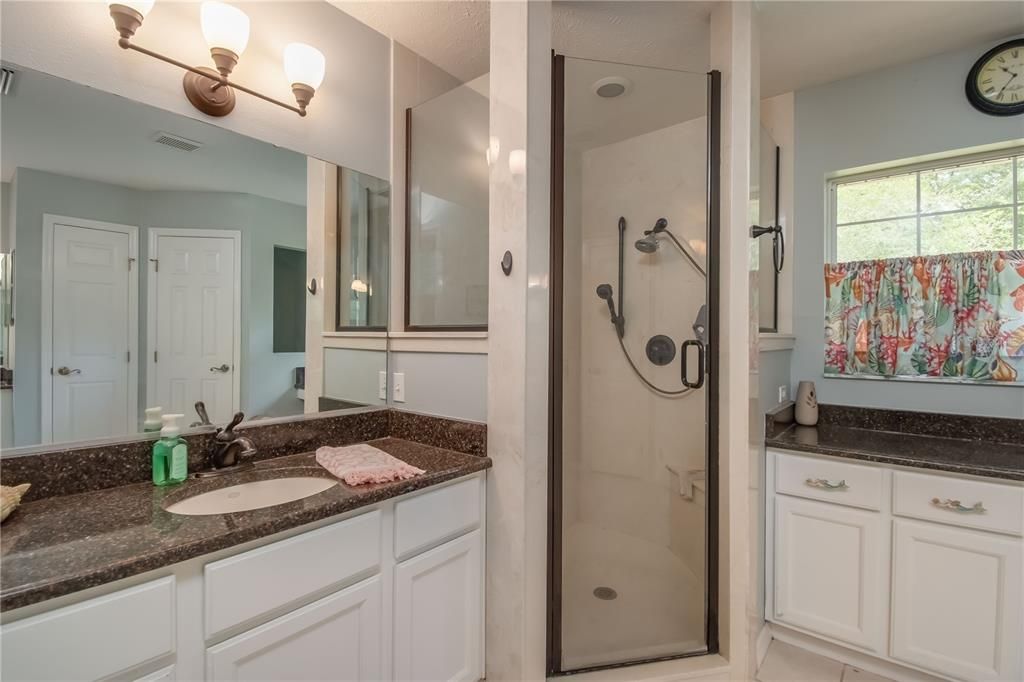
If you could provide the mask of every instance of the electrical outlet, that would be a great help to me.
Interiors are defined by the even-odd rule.
[[[399,403],[405,402],[405,393],[404,382],[405,378],[404,373],[393,373],[393,401]]]
[[[380,400],[387,400],[387,371],[379,371],[379,391],[378,396]]]
[[[788,397],[788,387],[784,385],[778,386],[778,403],[781,404],[787,401]]]

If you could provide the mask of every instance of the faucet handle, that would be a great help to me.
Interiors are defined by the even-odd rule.
[[[227,426],[217,431],[215,439],[222,442],[228,442],[233,441],[236,437],[233,430],[244,418],[244,413],[241,411],[237,411],[234,416]]]

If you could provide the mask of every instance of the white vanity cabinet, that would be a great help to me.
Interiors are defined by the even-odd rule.
[[[206,680],[265,680],[269,682],[293,679],[316,680],[378,680],[383,678],[382,639],[382,589],[380,576],[376,576],[305,606],[208,649],[206,655]]]
[[[479,680],[482,676],[479,641],[482,629],[482,604],[478,596],[481,589],[479,566],[481,559],[480,529],[401,563],[395,571],[394,675],[396,680]]]
[[[355,511],[341,520],[328,520],[267,540],[197,558],[147,574],[4,614],[0,640],[3,680],[89,680],[109,678],[153,682],[181,680],[477,680],[483,676],[483,599],[485,479],[483,472]]]
[[[924,473],[884,465],[862,464],[835,458],[769,450],[767,466],[766,619],[775,623],[774,636],[803,644],[805,634],[823,640],[823,653],[864,665],[864,653],[893,668],[888,676],[899,677],[897,665],[954,680],[1020,680],[1024,671],[1024,569],[1024,487],[1015,483],[940,473]]]
[[[886,611],[879,596],[887,591],[888,571],[883,520],[880,513],[780,495],[776,499],[776,547],[775,616],[776,620],[833,637],[838,640],[876,652],[884,652]]]

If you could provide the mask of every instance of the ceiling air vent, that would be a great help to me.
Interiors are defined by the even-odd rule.
[[[8,95],[13,87],[16,72],[4,66],[0,71],[0,94],[4,95]]]
[[[155,142],[181,151],[188,152],[196,151],[202,147],[202,143],[191,140],[180,136],[165,132],[160,132],[154,138]]]

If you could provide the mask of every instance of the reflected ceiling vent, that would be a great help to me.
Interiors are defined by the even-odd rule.
[[[199,142],[166,132],[159,132],[154,136],[153,140],[157,143],[185,152],[192,152],[200,149],[203,145]]]
[[[631,89],[632,85],[631,81],[623,77],[614,76],[600,79],[593,84],[592,88],[595,94],[603,98],[615,98],[627,94]]]
[[[16,72],[10,68],[4,67],[0,71],[0,94],[5,95],[11,94],[14,83]]]

